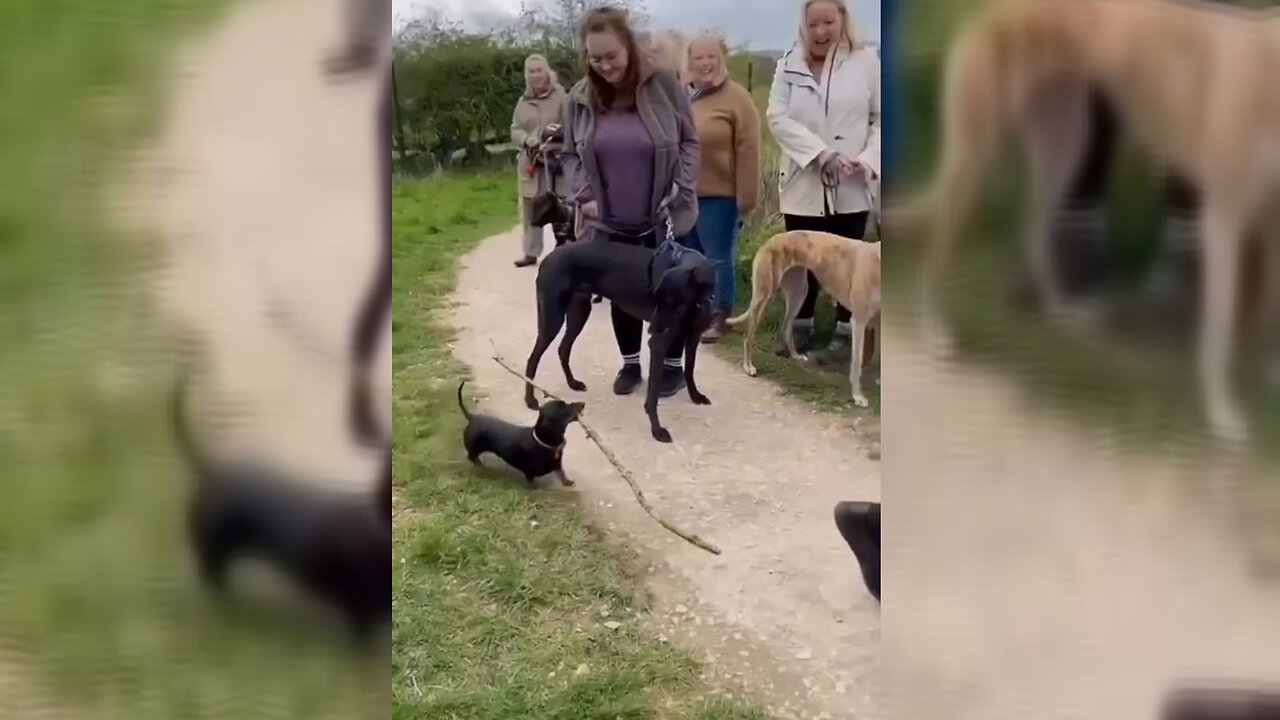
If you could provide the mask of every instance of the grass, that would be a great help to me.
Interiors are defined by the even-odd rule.
[[[169,369],[162,342],[166,332],[151,299],[147,267],[156,248],[112,229],[107,198],[126,153],[162,125],[164,79],[178,42],[217,21],[233,4],[227,0],[122,0],[97,9],[88,4],[13,0],[0,4],[0,255],[0,466],[5,474],[4,502],[0,503],[0,636],[7,664],[33,680],[32,695],[55,700],[68,717],[133,719],[216,718],[373,717],[386,696],[387,671],[353,659],[343,640],[304,622],[280,622],[281,613],[254,603],[214,604],[193,580],[180,523],[188,479],[171,452],[165,402]]]
[[[1207,431],[1200,407],[1192,346],[1174,346],[1135,338],[1101,337],[1065,332],[1013,307],[1007,300],[1019,268],[1018,223],[1023,196],[1022,173],[1011,154],[995,173],[980,218],[966,232],[966,252],[958,254],[947,297],[960,352],[969,361],[989,367],[1025,387],[1041,406],[1128,441],[1135,451],[1162,452],[1194,445]],[[947,6],[946,12],[924,11],[912,5],[901,26],[907,29],[901,84],[904,103],[902,148],[906,151],[905,187],[918,187],[936,157],[937,85],[946,45],[957,26],[985,0],[970,0]],[[1156,180],[1150,163],[1131,148],[1124,148],[1114,170],[1110,202],[1113,225],[1112,265],[1124,276],[1134,278],[1149,259],[1160,216]],[[920,246],[910,238],[891,239],[886,264],[886,291],[898,307],[910,307]],[[1254,446],[1277,460],[1280,455],[1280,391],[1253,392],[1248,399],[1258,436]]]
[[[393,718],[562,720],[623,719],[755,720],[766,716],[752,705],[713,697],[692,656],[657,640],[645,625],[647,599],[632,556],[611,544],[589,525],[580,509],[564,494],[530,491],[505,476],[470,466],[460,448],[461,417],[456,408],[456,387],[465,370],[450,352],[450,331],[437,316],[455,285],[455,262],[485,237],[510,228],[517,222],[513,177],[508,171],[395,183],[393,336],[395,477],[398,490],[393,587]],[[604,626],[605,621],[622,623],[615,631]]]

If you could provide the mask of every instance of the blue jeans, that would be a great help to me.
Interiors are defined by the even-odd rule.
[[[699,197],[699,211],[696,234],[704,252],[714,268],[716,284],[715,292],[717,309],[728,311],[734,307],[736,245],[739,216],[736,199],[721,197]]]

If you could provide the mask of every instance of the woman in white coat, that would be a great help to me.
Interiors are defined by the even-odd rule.
[[[782,152],[779,176],[780,203],[786,229],[821,231],[862,240],[874,201],[873,191],[880,172],[880,62],[875,50],[859,40],[845,0],[804,0],[798,42],[779,60],[771,89],[767,111],[768,125]],[[838,311],[836,332],[830,346],[816,358],[825,364],[848,365],[851,351],[850,310],[841,307]],[[812,347],[814,310],[820,287],[810,272],[808,295],[795,324],[796,347],[803,353]]]

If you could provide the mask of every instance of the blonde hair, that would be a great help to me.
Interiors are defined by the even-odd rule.
[[[689,65],[694,44],[705,39],[714,43],[720,56],[719,76],[723,78],[729,75],[729,69],[728,64],[730,52],[728,43],[723,34],[714,31],[706,30],[691,37],[685,45],[683,65],[686,74],[690,73]]]
[[[688,41],[683,33],[675,30],[663,30],[649,34],[647,45],[652,59],[657,65],[663,65],[659,58],[653,57],[660,46],[665,46],[676,66],[664,68],[672,71],[683,80],[687,75],[687,53]]]
[[[846,0],[804,0],[801,10],[801,18],[799,28],[799,40],[801,44],[807,44],[807,13],[813,5],[824,2],[834,5],[838,10],[844,25],[844,38],[840,45],[844,45],[850,51],[860,48],[863,44],[857,34],[851,12],[849,10]]]
[[[558,83],[558,77],[556,72],[544,55],[538,53],[534,53],[525,58],[524,65],[526,72],[530,65],[535,63],[540,64],[547,70],[549,77],[549,87],[555,87]],[[529,85],[527,73],[525,75],[525,86],[526,92],[533,90]]]

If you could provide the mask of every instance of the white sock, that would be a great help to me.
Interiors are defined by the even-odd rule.
[[[640,366],[640,353],[635,353],[637,354],[623,356],[623,362],[624,366]]]
[[[667,357],[664,361],[664,367],[672,369],[682,369],[682,358],[678,358],[672,359]]]

